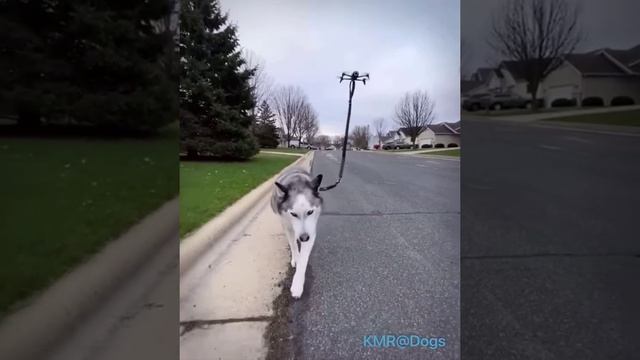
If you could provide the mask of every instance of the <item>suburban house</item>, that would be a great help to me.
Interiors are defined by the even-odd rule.
[[[416,139],[416,144],[419,148],[440,147],[460,147],[460,136],[461,132],[460,121],[453,123],[449,123],[445,122],[428,125],[426,130],[419,135]],[[388,138],[385,144],[411,144],[411,138],[407,134],[406,128],[399,128],[398,130],[390,131],[388,134]]]
[[[614,98],[622,96],[632,98],[635,104],[640,103],[640,45],[624,50],[602,49],[580,54],[571,54],[564,56],[562,65],[550,74],[542,83],[545,106],[549,106],[556,99],[563,98],[576,100],[578,106],[582,105],[582,100],[593,97],[602,99],[604,105],[610,105]]]
[[[544,79],[538,87],[537,98],[542,99],[545,107],[550,107],[555,99],[575,100],[577,106],[582,106],[582,100],[589,98],[599,98],[603,104],[609,106],[614,98],[626,97],[631,98],[634,104],[640,103],[640,44],[631,48],[622,50],[605,48],[578,54],[568,54],[562,57],[561,65]],[[480,93],[512,93],[529,99],[528,84],[525,78],[525,68],[523,63],[518,61],[502,61],[496,69],[480,68],[472,75],[470,80],[463,80],[461,84],[462,97],[466,97]]]
[[[478,69],[471,77],[469,80],[463,80],[461,84],[461,90],[464,95],[469,96],[480,93],[485,93],[500,92],[502,88],[505,88],[503,73],[498,69],[482,67]]]
[[[518,61],[504,61],[499,64],[498,71],[503,75],[503,79],[501,86],[497,92],[506,93],[511,93],[516,94],[522,97],[528,98],[531,96],[528,92],[528,83],[525,77],[526,72],[524,64]],[[537,98],[541,98],[542,94],[541,86],[539,86],[537,92]]]

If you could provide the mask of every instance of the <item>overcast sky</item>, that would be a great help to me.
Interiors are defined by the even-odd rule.
[[[580,2],[580,23],[584,38],[577,51],[587,51],[607,47],[619,49],[625,49],[640,44],[640,0],[570,0]],[[461,33],[466,49],[462,50],[464,56],[468,56],[471,69],[495,63],[495,55],[491,48],[487,46],[487,37],[490,31],[491,23],[491,14],[509,0],[485,0],[481,1],[463,0],[461,4]]]
[[[437,116],[435,122],[453,122],[459,120],[459,46],[460,10],[458,1],[440,0],[390,1],[386,0],[342,1],[303,1],[221,0],[222,9],[229,12],[229,19],[238,26],[238,36],[242,47],[250,49],[265,61],[265,71],[278,85],[300,85],[319,115],[320,133],[332,135],[343,133],[347,110],[348,88],[346,83],[339,84],[337,77],[342,71],[370,72],[371,80],[365,87],[359,82],[353,100],[351,126],[370,124],[375,117],[382,116],[387,120],[387,126],[397,127],[392,121],[394,106],[406,91],[427,90],[435,101]]]

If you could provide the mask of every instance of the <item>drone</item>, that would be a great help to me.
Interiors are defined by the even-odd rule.
[[[340,79],[340,83],[344,80],[358,81],[362,81],[364,85],[366,85],[366,81],[370,79],[369,74],[370,73],[365,73],[361,75],[360,75],[358,71],[355,71],[350,74],[346,73],[348,72],[343,72],[338,78]]]
[[[326,191],[335,188],[340,183],[343,176],[344,165],[345,165],[347,143],[349,136],[349,127],[351,114],[352,102],[352,98],[355,91],[356,81],[362,81],[365,86],[368,79],[369,81],[369,74],[365,73],[361,75],[358,71],[354,71],[350,74],[344,71],[338,78],[340,79],[340,83],[344,80],[349,80],[349,97],[346,124],[342,147],[342,156],[338,178],[334,184],[324,187],[319,188],[319,191]]]

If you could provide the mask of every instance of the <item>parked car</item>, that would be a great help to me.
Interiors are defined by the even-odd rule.
[[[497,110],[517,108],[531,108],[532,100],[513,93],[498,93],[494,94],[486,93],[481,93],[469,97],[464,100],[462,106],[466,111],[474,111],[484,109]],[[541,106],[541,102],[539,102],[539,106]]]
[[[331,145],[326,147],[325,146],[325,150],[334,150],[336,149],[335,146]]]
[[[383,150],[402,149],[408,149],[412,148],[412,144],[408,143],[392,142],[393,143],[388,143],[383,145]]]
[[[463,100],[462,105],[462,109],[469,111],[475,111],[480,110],[486,108],[487,104],[487,100],[485,100],[491,96],[487,93],[482,93],[480,94],[475,94],[468,97]]]
[[[319,150],[319,147],[314,145],[309,145],[308,144],[307,149],[312,150]]]
[[[531,100],[523,97],[519,95],[510,93],[502,93],[500,94],[495,94],[489,97],[487,105],[489,109],[496,110],[515,108],[527,108],[531,106]]]

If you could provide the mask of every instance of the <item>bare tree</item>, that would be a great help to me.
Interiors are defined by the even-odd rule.
[[[256,105],[254,106],[253,113],[255,115],[257,108],[262,102],[262,101],[267,99],[270,92],[272,90],[273,84],[272,80],[265,71],[265,67],[264,60],[251,50],[243,48],[242,55],[245,61],[243,68],[251,69],[255,69],[254,74],[249,81],[253,97]]]
[[[301,107],[298,114],[298,120],[294,129],[294,135],[298,142],[299,146],[304,138],[309,143],[312,138],[316,135],[319,129],[317,119],[317,115],[311,104],[305,101]]]
[[[323,148],[325,148],[331,145],[331,140],[329,136],[325,135],[320,135],[316,137],[314,141],[317,145]]]
[[[384,138],[387,132],[386,124],[384,118],[380,117],[375,119],[374,119],[373,123],[374,131],[378,139],[378,145],[381,146]]]
[[[288,86],[282,86],[275,91],[271,99],[281,130],[282,128],[283,139],[288,147],[290,146],[291,140],[295,138],[294,135],[297,131],[298,125],[303,108],[306,103],[306,98],[303,91],[300,87]]]
[[[415,147],[415,142],[418,136],[425,131],[435,118],[435,102],[431,99],[426,91],[416,91],[411,93],[406,93],[396,106],[395,113],[395,120],[402,129],[403,132],[410,137],[413,147]]]
[[[317,114],[313,110],[311,114],[307,121],[303,122],[304,137],[305,137],[307,143],[311,144],[318,133],[319,129],[318,119],[317,118]]]
[[[333,141],[333,147],[334,145],[337,149],[341,149],[343,145],[344,137],[345,136],[336,135],[338,136],[334,136]]]
[[[368,124],[364,126],[356,126],[352,131],[350,136],[354,147],[362,149],[368,149],[368,145],[371,137]]]
[[[472,67],[473,65],[473,43],[469,41],[463,37],[461,37],[460,46],[460,70],[462,79],[464,80],[468,79],[473,71]]]
[[[572,5],[566,0],[508,0],[494,16],[489,44],[499,53],[508,59],[518,61],[521,72],[528,83],[527,91],[532,95],[532,108],[537,109],[537,91],[540,83],[554,70],[562,64],[562,56],[572,52],[581,40],[581,33],[578,26],[579,8],[577,4]]]

